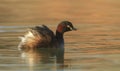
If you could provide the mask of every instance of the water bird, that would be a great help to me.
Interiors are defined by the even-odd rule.
[[[77,30],[73,25],[71,22],[67,21],[63,21],[59,23],[56,30],[56,34],[54,34],[52,30],[49,29],[46,25],[38,26],[37,26],[30,28],[29,29],[26,34],[22,37],[20,37],[21,41],[18,46],[18,47],[21,51],[21,49],[31,48],[29,49],[44,48],[53,48],[51,47],[59,48],[63,48],[64,46],[64,36],[63,38],[64,33],[70,31]]]

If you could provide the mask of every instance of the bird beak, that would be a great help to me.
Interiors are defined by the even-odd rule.
[[[76,31],[77,29],[73,27],[73,28],[71,29]]]

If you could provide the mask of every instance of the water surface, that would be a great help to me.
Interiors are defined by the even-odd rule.
[[[119,22],[120,16],[120,1],[118,0],[65,0],[14,0],[0,0],[0,71],[120,71],[120,20]],[[32,27],[36,25],[40,25],[44,24],[51,28],[54,32],[58,23],[63,20],[67,20],[71,21],[78,30],[76,31],[65,33],[64,37],[65,39],[65,45],[64,52],[63,52],[59,50],[48,50],[31,51],[25,52],[19,51],[17,47],[20,41],[19,36],[24,36],[22,35],[26,32],[27,28]]]
[[[18,50],[17,46],[20,41],[18,37],[18,36],[22,36],[25,31],[25,29],[28,27],[24,26],[1,26],[0,29],[1,30],[0,34],[0,70],[3,71],[40,71],[38,70],[47,71],[81,71],[79,70],[86,71],[119,71],[120,69],[120,46],[120,32],[119,25],[110,24],[112,25],[89,24],[81,24],[77,25],[74,26],[77,26],[78,30],[76,31],[66,33],[64,37],[65,39],[65,46],[64,55],[58,55],[58,58],[55,56],[51,54],[55,51],[43,50],[41,51],[43,52],[30,51],[26,53]],[[51,26],[49,27],[51,28],[55,28],[55,25]],[[59,52],[59,54],[62,54],[64,52]]]

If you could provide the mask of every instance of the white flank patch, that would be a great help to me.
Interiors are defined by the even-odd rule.
[[[23,42],[25,41],[25,38],[23,37],[18,37],[22,40],[20,41]]]
[[[23,37],[20,36],[19,38],[20,38],[22,43],[28,42],[26,41],[28,40],[36,38],[35,37],[30,31]]]
[[[29,37],[34,38],[35,38],[33,34],[29,31],[28,32],[25,36],[25,38],[31,38]]]

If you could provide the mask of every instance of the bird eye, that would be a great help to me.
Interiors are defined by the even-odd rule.
[[[67,24],[67,28],[70,28],[69,24],[68,26]]]
[[[71,31],[72,29],[72,27],[68,25],[67,24],[67,29],[68,27]]]

